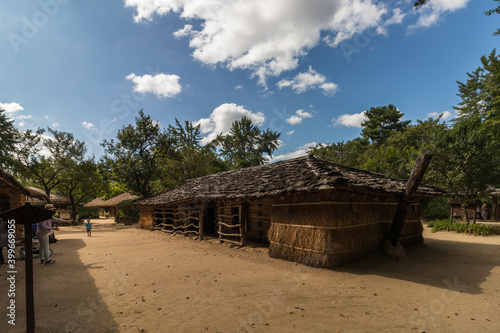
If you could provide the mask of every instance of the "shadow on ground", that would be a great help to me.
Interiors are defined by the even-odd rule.
[[[56,260],[55,264],[48,266],[40,265],[38,254],[34,258],[34,289],[36,328],[36,333],[71,332],[118,332],[118,326],[99,293],[93,279],[87,271],[87,267],[81,262],[77,251],[86,245],[81,239],[65,239],[50,245],[54,252],[52,259]],[[16,280],[16,326],[9,325],[4,313],[0,322],[0,332],[26,332],[24,260],[19,260],[16,264],[17,271]],[[6,281],[7,273],[7,267],[3,264],[0,269],[0,308],[5,309],[8,301],[6,296],[8,287]],[[96,331],[96,327],[101,328]]]
[[[406,258],[397,261],[381,254],[372,255],[357,262],[343,266],[334,270],[348,273],[366,275],[378,275],[393,279],[404,280],[415,283],[471,294],[480,294],[484,291],[480,286],[491,273],[492,269],[500,265],[500,245],[431,239],[426,239],[425,244],[406,248]]]

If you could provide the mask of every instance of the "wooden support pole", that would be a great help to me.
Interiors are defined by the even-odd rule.
[[[26,317],[27,333],[33,333],[35,330],[35,316],[34,301],[33,278],[33,263],[32,240],[32,229],[31,225],[24,225],[25,243],[26,256],[25,257],[25,277],[26,299]]]
[[[204,237],[204,218],[206,207],[206,205],[202,204],[200,208],[199,215],[199,240],[202,241]]]
[[[385,238],[390,242],[392,246],[396,246],[407,215],[408,207],[411,205],[412,199],[419,186],[433,155],[421,153],[419,155],[405,187],[403,195],[398,205],[388,233]]]
[[[239,206],[239,213],[240,219],[239,217],[240,225],[240,237],[242,246],[246,245],[246,235],[245,231],[246,219],[246,211],[245,202],[241,202],[243,203]]]

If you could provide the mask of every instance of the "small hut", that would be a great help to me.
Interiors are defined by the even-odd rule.
[[[468,219],[473,219],[474,221],[477,219],[481,219],[480,208],[483,203],[479,200],[468,201],[466,208]],[[464,219],[462,207],[460,201],[456,199],[451,199],[446,202],[450,205],[450,220],[456,219],[459,220]]]
[[[310,266],[331,267],[343,264],[377,251],[390,226],[406,182],[405,180],[388,178],[383,175],[364,171],[320,160],[309,156],[259,166],[224,172],[189,180],[185,183],[162,193],[134,201],[140,208],[140,224],[143,228],[187,235],[199,235],[201,239],[208,234],[213,234],[222,242],[244,245],[247,240],[261,241],[270,243],[269,253],[271,257],[299,262]],[[420,185],[411,206],[400,239],[401,245],[406,246],[423,243],[420,199],[443,195],[444,191],[432,186]]]
[[[103,205],[103,203],[106,201],[101,198],[103,197],[98,197],[85,204],[84,203],[84,207],[90,207],[88,208],[98,207],[98,214],[101,216],[105,215],[106,211]]]
[[[11,209],[24,205],[26,201],[26,197],[30,194],[29,190],[18,182],[12,175],[0,169],[0,212],[4,212]],[[22,239],[24,235],[23,236],[23,231],[22,226],[20,228],[16,228],[16,239]]]
[[[137,199],[138,197],[128,192],[126,192],[119,195],[104,201],[101,197],[95,199],[88,203],[83,206],[86,207],[99,207],[99,213],[109,213],[109,217],[115,217],[117,213],[117,208],[116,210],[117,205],[123,201]]]
[[[66,197],[62,195],[54,193],[50,193],[50,201],[44,190],[36,187],[28,186],[30,193],[29,197],[27,198],[27,202],[35,206],[42,206],[42,207],[46,204],[50,202],[52,204],[57,208],[61,209],[65,209],[67,206],[71,205],[71,201]]]

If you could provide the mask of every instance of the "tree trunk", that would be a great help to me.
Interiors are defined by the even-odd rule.
[[[467,209],[467,203],[463,203],[463,202],[461,203],[462,215],[463,221],[467,223],[468,225],[469,223],[469,219]]]
[[[389,231],[385,238],[395,247],[397,245],[399,236],[403,227],[406,217],[407,211],[412,201],[412,199],[418,188],[433,155],[421,153],[419,155],[405,187],[403,195],[398,205]]]

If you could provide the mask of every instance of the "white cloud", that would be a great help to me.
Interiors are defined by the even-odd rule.
[[[338,87],[335,83],[326,82],[325,76],[317,72],[310,67],[307,72],[300,73],[291,80],[284,79],[280,80],[277,84],[278,88],[281,89],[284,87],[291,87],[295,93],[302,93],[310,89],[321,89],[325,95],[333,96],[337,92]]]
[[[189,24],[188,24],[183,27],[183,28],[178,30],[175,32],[173,34],[175,38],[180,38],[191,35],[192,33],[193,26]]]
[[[294,133],[294,130],[293,130],[286,132],[287,135],[290,136]]]
[[[46,115],[45,114],[44,119],[49,119],[49,117],[50,116]]]
[[[82,126],[83,125],[85,129],[90,130],[97,130],[97,129],[93,123],[87,122],[83,121],[85,122],[82,122]]]
[[[238,90],[243,88],[243,86],[241,85],[237,85],[236,87],[235,85],[235,90]]]
[[[303,120],[301,117],[294,115],[289,118],[285,120],[291,125],[296,125],[302,123],[302,119]]]
[[[232,103],[225,103],[214,109],[209,118],[203,118],[195,122],[194,125],[200,125],[200,129],[203,134],[209,134],[202,139],[202,143],[206,144],[214,139],[219,133],[227,134],[229,131],[233,122],[239,120],[243,117],[246,117],[252,120],[253,124],[257,126],[261,126],[265,120],[264,114],[260,112],[254,112],[247,110],[242,106]]]
[[[409,32],[419,28],[427,28],[431,26],[436,25],[438,21],[442,15],[448,12],[453,12],[460,9],[465,8],[470,0],[429,0],[429,2],[418,10],[419,18],[416,24],[409,26],[408,28]]]
[[[53,123],[52,126],[53,127],[59,127],[60,125],[60,123],[56,122],[57,123]]]
[[[303,145],[297,148],[295,151],[283,154],[277,155],[272,158],[272,161],[275,161],[286,160],[303,156],[307,155],[308,150],[309,151],[310,147],[314,147],[318,144],[316,142],[312,142]]]
[[[161,98],[173,97],[181,92],[182,87],[179,83],[180,77],[177,75],[169,75],[161,73],[154,76],[150,75],[138,76],[132,73],[125,78],[135,83],[134,91],[141,93],[153,93],[157,96]]]
[[[301,110],[297,110],[296,113],[299,116],[303,118],[311,118],[313,117],[312,113],[306,111],[299,109]]]
[[[31,119],[32,117],[32,115],[20,115],[13,118],[16,119],[20,119],[18,120],[23,119]]]
[[[428,118],[432,118],[436,119],[437,118],[441,115],[441,119],[444,120],[454,118],[455,118],[459,115],[456,112],[444,111],[440,113],[436,112],[429,113],[427,116]]]
[[[19,111],[23,111],[24,109],[21,105],[15,102],[7,103],[1,103],[0,101],[0,109],[4,110],[6,114],[7,113],[14,113]]]
[[[230,1],[212,0],[125,0],[125,6],[136,8],[135,21],[153,20],[155,15],[164,16],[173,11],[186,21],[199,22],[199,32],[188,25],[176,32],[176,36],[189,36],[194,59],[209,65],[223,65],[230,69],[248,69],[259,78],[259,83],[265,87],[267,76],[278,76],[284,71],[296,69],[299,59],[323,40],[330,46],[335,47],[341,42],[368,29],[376,30],[387,21],[395,22],[399,18],[396,11],[390,18],[388,6],[394,7],[397,5],[375,0],[312,0],[308,1],[298,0],[234,0]]]
[[[338,125],[342,125],[348,127],[356,127],[360,128],[363,121],[368,120],[368,119],[365,114],[366,112],[367,111],[363,111],[363,112],[355,114],[346,114],[342,115],[337,118],[333,118],[332,121],[333,125],[337,126]]]
[[[313,114],[309,112],[302,110],[297,110],[296,113],[296,115],[293,115],[289,118],[285,120],[291,125],[296,125],[302,123],[302,120],[305,118],[312,118],[313,116]]]
[[[23,127],[27,124],[23,121],[21,121],[21,123],[20,121],[18,125],[21,127]]]

